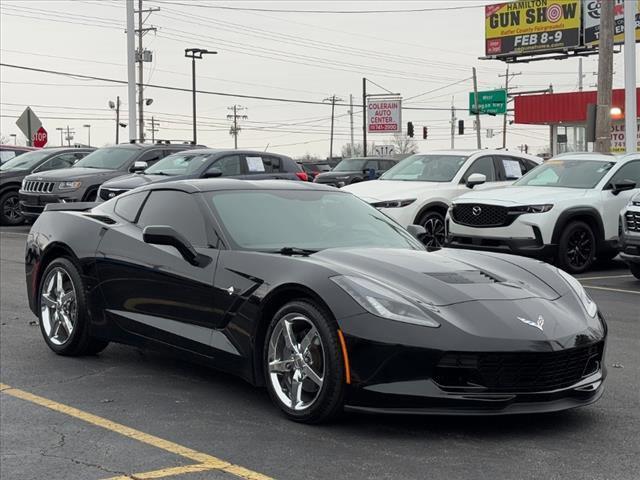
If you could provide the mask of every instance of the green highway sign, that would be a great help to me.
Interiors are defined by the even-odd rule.
[[[478,109],[480,114],[499,115],[506,114],[507,108],[507,93],[505,89],[498,89],[500,90],[484,91],[478,92]],[[474,115],[476,114],[475,107],[475,97],[474,92],[469,92],[469,114]]]

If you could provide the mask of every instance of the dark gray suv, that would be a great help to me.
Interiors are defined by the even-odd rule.
[[[173,153],[189,149],[202,148],[188,143],[173,144],[167,143],[147,144],[133,143],[131,144],[122,144],[101,148],[95,151],[76,163],[70,168],[33,174],[28,176],[23,180],[19,195],[21,212],[26,217],[37,217],[48,203],[60,203],[86,201],[96,201],[99,187],[106,181],[130,172],[141,171],[163,158]]]

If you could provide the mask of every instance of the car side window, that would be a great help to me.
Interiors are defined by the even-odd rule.
[[[138,161],[142,161],[147,162],[148,166],[150,166],[154,163],[161,159],[165,157],[165,151],[158,149],[153,149],[143,153],[140,157],[135,160]]]
[[[504,180],[513,181],[521,178],[526,171],[521,160],[517,158],[506,156],[498,156],[498,161],[499,161],[505,176]]]
[[[190,194],[184,192],[172,190],[153,190],[146,201],[137,221],[138,225],[142,228],[151,225],[163,225],[170,226],[183,235],[195,246],[207,246],[207,238],[204,219],[195,198]]]
[[[608,184],[612,186],[617,183],[626,180],[634,181],[636,183],[636,187],[640,187],[640,161],[631,161],[620,168],[612,177]]]
[[[214,162],[209,169],[209,171],[213,169],[219,169],[222,173],[223,176],[241,175],[241,170],[240,155],[232,155],[230,156],[226,156],[219,159]]]
[[[524,173],[526,173],[533,169],[537,167],[539,165],[535,162],[527,159],[522,159],[520,160],[524,167]]]
[[[496,177],[495,168],[492,156],[483,156],[474,161],[474,163],[470,166],[466,172],[463,177],[462,183],[466,182],[467,178],[472,174],[477,173],[482,174],[486,176],[486,181],[491,182],[496,181]]]
[[[77,159],[74,153],[67,153],[58,155],[48,160],[38,167],[35,171],[40,172],[64,168],[68,168],[72,166],[77,160]]]
[[[366,162],[364,169],[372,169],[376,170],[376,171],[380,169],[379,164],[377,160],[370,160]]]
[[[133,223],[136,219],[141,206],[147,196],[148,192],[138,192],[119,197],[114,208],[114,212],[119,216],[125,220]]]
[[[383,168],[384,170],[388,170],[392,168],[395,164],[395,163],[389,160],[387,160],[383,162]]]
[[[263,156],[263,161],[265,168],[265,173],[278,173],[282,171],[281,164],[281,159],[277,157],[269,156]]]

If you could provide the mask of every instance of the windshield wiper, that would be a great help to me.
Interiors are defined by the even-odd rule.
[[[290,256],[295,255],[308,256],[318,252],[318,250],[309,249],[305,249],[294,247],[283,247],[277,252],[282,255],[286,255]]]

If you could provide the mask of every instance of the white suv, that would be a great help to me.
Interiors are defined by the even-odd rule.
[[[640,154],[630,154],[617,157],[591,153],[574,153],[555,157],[527,174],[510,187],[492,192],[473,192],[457,198],[447,215],[447,244],[456,247],[509,252],[542,258],[553,258],[560,267],[571,273],[579,273],[589,269],[595,258],[613,258],[618,252],[618,219],[620,211],[639,190],[640,182]]]
[[[629,266],[632,273],[636,278],[640,279],[640,193],[634,196],[626,207],[622,211],[620,217],[620,256]]]
[[[343,189],[353,193],[374,206],[403,226],[414,224],[423,226],[426,231],[422,241],[430,248],[438,248],[444,245],[445,239],[444,219],[452,199],[472,189],[504,188],[541,163],[541,158],[503,150],[451,150],[411,155],[386,172],[377,180],[348,185]]]

